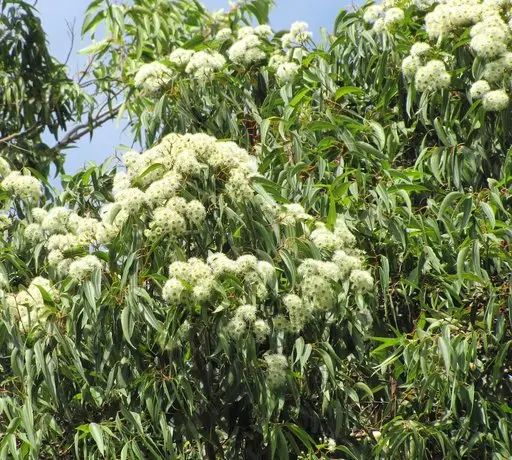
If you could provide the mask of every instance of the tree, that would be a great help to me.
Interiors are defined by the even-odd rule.
[[[314,44],[305,23],[293,23],[289,31],[276,32],[266,25],[270,1],[241,2],[229,12],[212,15],[195,1],[137,0],[128,6],[93,1],[87,13],[82,32],[93,34],[102,23],[106,37],[90,45],[93,93],[128,117],[135,141],[144,146],[144,152],[126,152],[122,164],[111,169],[108,162],[63,178],[63,193],[43,190],[37,179],[11,162],[0,162],[2,199],[9,216],[4,217],[0,272],[4,291],[0,347],[3,372],[0,417],[2,455],[23,458],[75,456],[79,458],[506,458],[511,454],[510,313],[510,140],[508,136],[508,5],[441,4],[366,5],[351,14],[341,10],[331,35]],[[489,28],[493,41],[481,37]]]

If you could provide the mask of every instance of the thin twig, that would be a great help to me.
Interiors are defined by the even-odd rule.
[[[6,143],[17,138],[19,138],[27,136],[33,134],[33,132],[37,131],[38,125],[33,125],[33,126],[24,131],[13,133],[3,138],[0,138],[0,143]]]
[[[13,139],[21,136],[25,132],[16,132],[18,133],[14,133],[3,138],[0,138],[0,143],[5,143]]]
[[[70,46],[68,52],[68,53],[64,62],[64,65],[67,65],[74,47],[75,39],[75,34],[74,30],[76,23],[76,17],[75,19],[74,17],[72,25],[68,20],[66,20],[66,24],[68,31],[68,35],[70,38]]]
[[[95,119],[90,123],[86,123],[76,126],[67,133],[56,145],[51,148],[54,150],[60,150],[64,148],[68,145],[75,142],[84,136],[113,118],[118,114],[122,104],[120,103],[115,107],[97,115]]]
[[[80,85],[85,77],[88,73],[94,61],[94,56],[90,56],[86,65],[84,69],[83,70],[78,72],[76,76],[77,78],[77,84]]]

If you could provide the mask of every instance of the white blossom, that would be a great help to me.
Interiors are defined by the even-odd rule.
[[[374,23],[375,21],[381,17],[384,11],[384,7],[382,5],[374,4],[375,5],[371,5],[365,9],[363,16],[363,20],[366,22],[370,23]]]
[[[41,183],[35,177],[24,175],[17,171],[13,171],[2,180],[1,185],[7,192],[23,200],[38,201],[42,194]]]
[[[167,83],[171,75],[171,70],[162,63],[155,61],[155,62],[144,64],[139,68],[135,76],[134,83],[136,87],[142,88],[152,92],[159,90]]]
[[[293,81],[300,67],[297,63],[293,62],[286,62],[281,64],[277,67],[276,74],[279,80],[286,83]]]
[[[491,90],[490,86],[488,82],[484,80],[479,80],[475,82],[474,82],[470,89],[470,95],[472,99],[478,99],[482,98],[485,94],[491,91]]]
[[[232,30],[229,28],[221,28],[217,33],[215,37],[215,39],[221,42],[223,42],[230,39],[232,36]]]
[[[189,62],[195,52],[192,50],[185,49],[181,48],[177,48],[170,54],[169,59],[171,62],[178,66],[186,66]]]
[[[186,67],[185,72],[192,75],[201,83],[202,83],[212,80],[213,74],[223,68],[226,62],[225,58],[219,53],[215,51],[198,51],[193,54]]]
[[[445,64],[439,60],[431,60],[426,65],[419,68],[416,73],[415,78],[415,86],[418,91],[436,90],[445,88],[449,85],[451,78],[449,74],[446,70]]]
[[[485,94],[482,99],[483,105],[484,110],[489,111],[499,111],[503,110],[508,107],[509,103],[509,97],[507,93],[503,90],[493,90],[495,91],[490,91]]]
[[[264,38],[268,38],[272,36],[273,32],[271,26],[267,24],[261,24],[263,25],[259,25],[254,28],[254,34]]]
[[[266,56],[264,51],[260,49],[261,42],[258,36],[253,34],[245,35],[240,38],[229,48],[228,53],[229,59],[236,64],[249,65],[262,60]]]
[[[356,269],[351,272],[350,276],[350,280],[356,290],[360,292],[367,292],[373,289],[373,279],[371,275],[368,271]]]
[[[384,15],[384,22],[387,27],[396,25],[404,20],[404,12],[402,9],[398,8],[394,7],[396,8],[391,8],[386,11]]]
[[[94,255],[87,255],[77,259],[70,264],[69,269],[69,275],[73,280],[81,281],[89,277],[94,271],[102,269],[102,262]]]
[[[281,387],[285,384],[288,371],[288,361],[285,355],[279,354],[267,354],[264,356],[267,366],[267,383],[271,389],[277,389]]]

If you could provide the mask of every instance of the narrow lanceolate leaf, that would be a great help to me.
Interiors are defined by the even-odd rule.
[[[496,224],[496,220],[494,212],[492,208],[488,203],[482,202],[481,201],[480,205],[485,215],[489,222],[490,228],[494,229]]]
[[[444,326],[442,330],[442,335],[438,339],[438,345],[444,364],[447,375],[450,373],[451,365],[451,351],[450,332],[448,326]]]
[[[464,195],[460,192],[454,191],[455,192],[450,192],[443,200],[439,209],[438,215],[438,219],[443,219],[441,218],[445,217],[446,211],[456,200],[463,196]]]
[[[123,335],[127,342],[133,347],[134,347],[131,341],[132,336],[134,331],[135,323],[129,305],[123,308],[121,315],[121,323]]]
[[[361,89],[357,87],[351,86],[345,86],[338,89],[335,94],[335,99],[337,100],[349,94],[360,95],[364,95],[364,91]]]
[[[101,454],[104,455],[105,453],[105,449],[103,433],[102,427],[96,423],[90,423],[89,425],[89,429],[92,436]]]
[[[467,246],[460,249],[457,256],[457,275],[460,282],[462,282],[465,271],[465,264],[467,255],[471,247]]]

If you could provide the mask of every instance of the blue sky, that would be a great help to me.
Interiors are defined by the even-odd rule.
[[[52,54],[62,62],[68,54],[71,42],[67,24],[73,28],[75,35],[74,45],[68,63],[69,70],[73,74],[83,67],[86,58],[77,54],[78,50],[87,44],[80,41],[80,30],[85,10],[91,0],[39,0],[37,5],[44,27],[47,32]],[[271,24],[275,30],[286,29],[293,21],[302,20],[308,22],[315,37],[319,37],[319,28],[324,27],[330,30],[339,11],[343,7],[351,8],[350,4],[337,0],[276,0],[277,5],[271,14]],[[115,152],[116,146],[125,143],[129,143],[129,138],[122,131],[123,125],[117,126],[112,122],[95,131],[92,141],[87,137],[81,140],[75,149],[68,150],[66,162],[66,169],[67,173],[73,173],[87,162],[91,160],[100,163],[107,157]],[[228,0],[203,0],[204,4],[211,10],[230,9]],[[55,142],[50,139],[46,142],[51,145]]]

